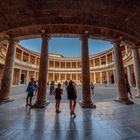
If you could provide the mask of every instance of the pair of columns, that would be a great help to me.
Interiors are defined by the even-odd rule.
[[[48,65],[48,45],[49,37],[44,31],[41,36],[42,36],[42,46],[40,59],[39,78],[37,100],[34,106],[40,108],[45,107],[46,103],[46,89],[47,89],[46,85],[47,81]],[[82,45],[82,99],[80,103],[81,103],[82,107],[96,107],[93,103],[91,99],[90,88],[90,80],[89,61],[88,42],[88,36],[89,35],[85,34],[81,37]],[[15,44],[15,40],[11,38],[9,40],[9,44],[8,51],[6,57],[6,61],[5,63],[1,89],[0,94],[0,102],[9,100],[10,91],[11,87],[14,64],[15,50],[16,49]],[[120,42],[116,42],[114,46],[114,53],[116,69],[116,73],[118,92],[118,98],[115,100],[122,102],[126,104],[130,104],[132,103],[128,98],[128,97],[125,86],[124,68],[123,65],[122,56],[120,48]],[[135,54],[139,52],[135,50],[133,50],[134,56],[135,73],[137,88],[137,96],[140,96],[140,72],[140,64],[136,61],[139,61],[138,56],[140,56]]]

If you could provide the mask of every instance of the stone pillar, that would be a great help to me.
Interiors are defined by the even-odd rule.
[[[113,70],[114,80],[114,84],[116,84],[116,70]]]
[[[28,63],[31,64],[31,60],[30,62],[31,59],[30,57],[31,57],[29,53]]]
[[[128,95],[126,88],[125,79],[124,68],[123,64],[122,55],[120,47],[120,41],[116,41],[114,44],[114,56],[116,71],[116,81],[118,93],[118,95],[117,99],[114,100],[125,104],[132,104],[133,102],[129,100]]]
[[[128,49],[126,45],[125,48],[125,55],[128,55]]]
[[[106,66],[108,63],[108,57],[109,56],[105,55],[106,61]]]
[[[55,61],[54,62],[54,68],[56,68]]]
[[[72,73],[70,73],[70,80],[74,80],[72,78]]]
[[[130,85],[131,87],[132,85],[131,79],[132,79],[130,66],[127,66],[127,69],[128,81]]]
[[[30,79],[29,78],[29,71],[27,71],[26,83],[27,84],[28,84]]]
[[[94,72],[94,83],[96,83],[96,72]]]
[[[18,85],[20,85],[21,79],[21,69],[19,69],[19,74],[18,81]]]
[[[135,76],[136,84],[137,93],[135,97],[140,98],[140,62],[139,53],[137,48],[133,48],[135,49],[132,49],[132,53],[134,65],[134,72]]]
[[[43,29],[41,36],[42,38],[42,45],[40,57],[40,61],[39,74],[38,89],[37,99],[35,105],[33,107],[37,108],[41,108],[45,107],[47,102],[46,101],[46,96],[47,86],[47,82],[48,66],[48,47],[49,37],[45,32]]]
[[[94,108],[96,107],[93,103],[91,99],[90,88],[90,78],[89,63],[89,59],[88,44],[88,36],[89,35],[85,34],[84,35],[83,34],[81,38],[82,44],[82,100],[80,102],[82,107],[87,108]]]
[[[23,61],[23,50],[21,53],[21,61]]]
[[[102,84],[103,83],[102,78],[102,72],[100,72],[100,84]]]
[[[66,72],[65,75],[65,82],[67,80],[66,77]]]
[[[76,84],[78,81],[78,73],[76,73]]]
[[[106,71],[106,73],[107,79],[106,77],[107,81],[108,86],[110,84],[109,77],[109,71]]]
[[[59,68],[61,68],[61,62],[59,62]]]
[[[11,89],[12,80],[14,69],[14,63],[16,48],[15,44],[15,40],[11,37],[9,37],[8,40],[9,45],[8,47],[8,51],[7,51],[5,63],[4,68],[2,82],[0,93],[0,102],[5,102],[12,101],[9,98],[10,93]]]

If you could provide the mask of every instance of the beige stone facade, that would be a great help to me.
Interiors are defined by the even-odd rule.
[[[81,84],[82,80],[81,58],[79,57],[64,57],[63,55],[55,54],[49,54],[48,69],[48,77],[47,82],[50,83],[51,81],[55,81],[55,83],[59,83],[58,82],[62,83],[67,80],[74,80],[77,84]],[[26,84],[29,82],[30,78],[35,78],[35,80],[38,80],[39,74],[39,72],[40,54],[24,48],[20,45],[16,43],[16,52],[14,70],[12,83],[13,85]],[[90,55],[89,57],[90,77],[90,81],[99,84],[107,83],[108,84],[115,84],[116,82],[115,71],[113,48],[106,51],[99,53],[95,55]],[[132,59],[132,51],[130,48],[122,46],[121,49],[124,65],[124,71],[128,78],[131,86],[135,86],[135,80],[133,64]],[[7,45],[2,45],[0,48],[0,58],[1,56],[0,63],[0,77],[2,77],[3,65],[4,67],[6,55]]]

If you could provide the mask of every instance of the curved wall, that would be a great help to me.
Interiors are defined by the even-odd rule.
[[[48,78],[48,82],[53,81],[55,81],[55,83],[61,82],[62,83],[67,80],[74,80],[77,84],[81,84],[81,76],[82,78],[81,71],[81,58],[79,57],[64,57],[63,55],[53,54],[49,54],[49,59]],[[13,84],[16,85],[22,84],[26,84],[29,82],[30,78],[35,78],[37,81],[39,74],[39,70],[40,54],[36,52],[24,48],[20,45],[16,43],[16,52],[15,63],[13,79]],[[114,84],[115,82],[115,69],[113,57],[113,48],[106,51],[99,53],[95,55],[90,55],[89,59],[90,69],[90,80],[95,83],[101,83]],[[125,70],[125,73],[129,79],[131,74],[131,83],[129,84],[133,85],[135,84],[134,73],[132,60],[132,56],[131,49],[123,46],[121,48],[122,52]],[[1,73],[0,77],[2,77],[2,72],[3,66],[5,62],[6,51],[7,45],[4,45],[0,47],[0,67]]]

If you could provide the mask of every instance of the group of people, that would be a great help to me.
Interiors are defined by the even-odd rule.
[[[76,117],[75,110],[76,105],[77,91],[73,81],[71,79],[67,85],[66,89],[67,93],[67,97],[69,101],[69,103],[70,113],[71,117],[75,118]],[[63,92],[63,88],[62,90],[61,85],[62,84],[58,83],[58,87],[55,89],[54,89],[53,93],[55,97],[56,103],[55,102],[56,113],[61,113],[60,108],[60,104]]]
[[[66,82],[65,87],[67,93],[67,97],[69,101],[70,114],[74,119],[76,116],[75,111],[77,95],[77,92],[75,83],[71,80],[68,82]],[[58,83],[58,87],[56,89],[55,86],[54,81],[52,81],[50,85],[50,94],[53,94],[55,96],[56,104],[55,102],[56,113],[61,113],[60,108],[60,104],[63,93],[63,88],[62,90],[61,85],[62,84]],[[37,83],[39,82],[35,81],[34,82],[34,78],[31,78],[31,79],[26,90],[26,92],[28,92],[26,100],[26,106],[32,106],[32,99],[33,95],[36,95],[37,93],[38,84]],[[132,98],[132,94],[131,91],[130,86],[127,79],[125,80],[127,92],[130,94],[130,98]],[[92,81],[90,85],[91,91],[91,93],[94,94],[94,85]]]

